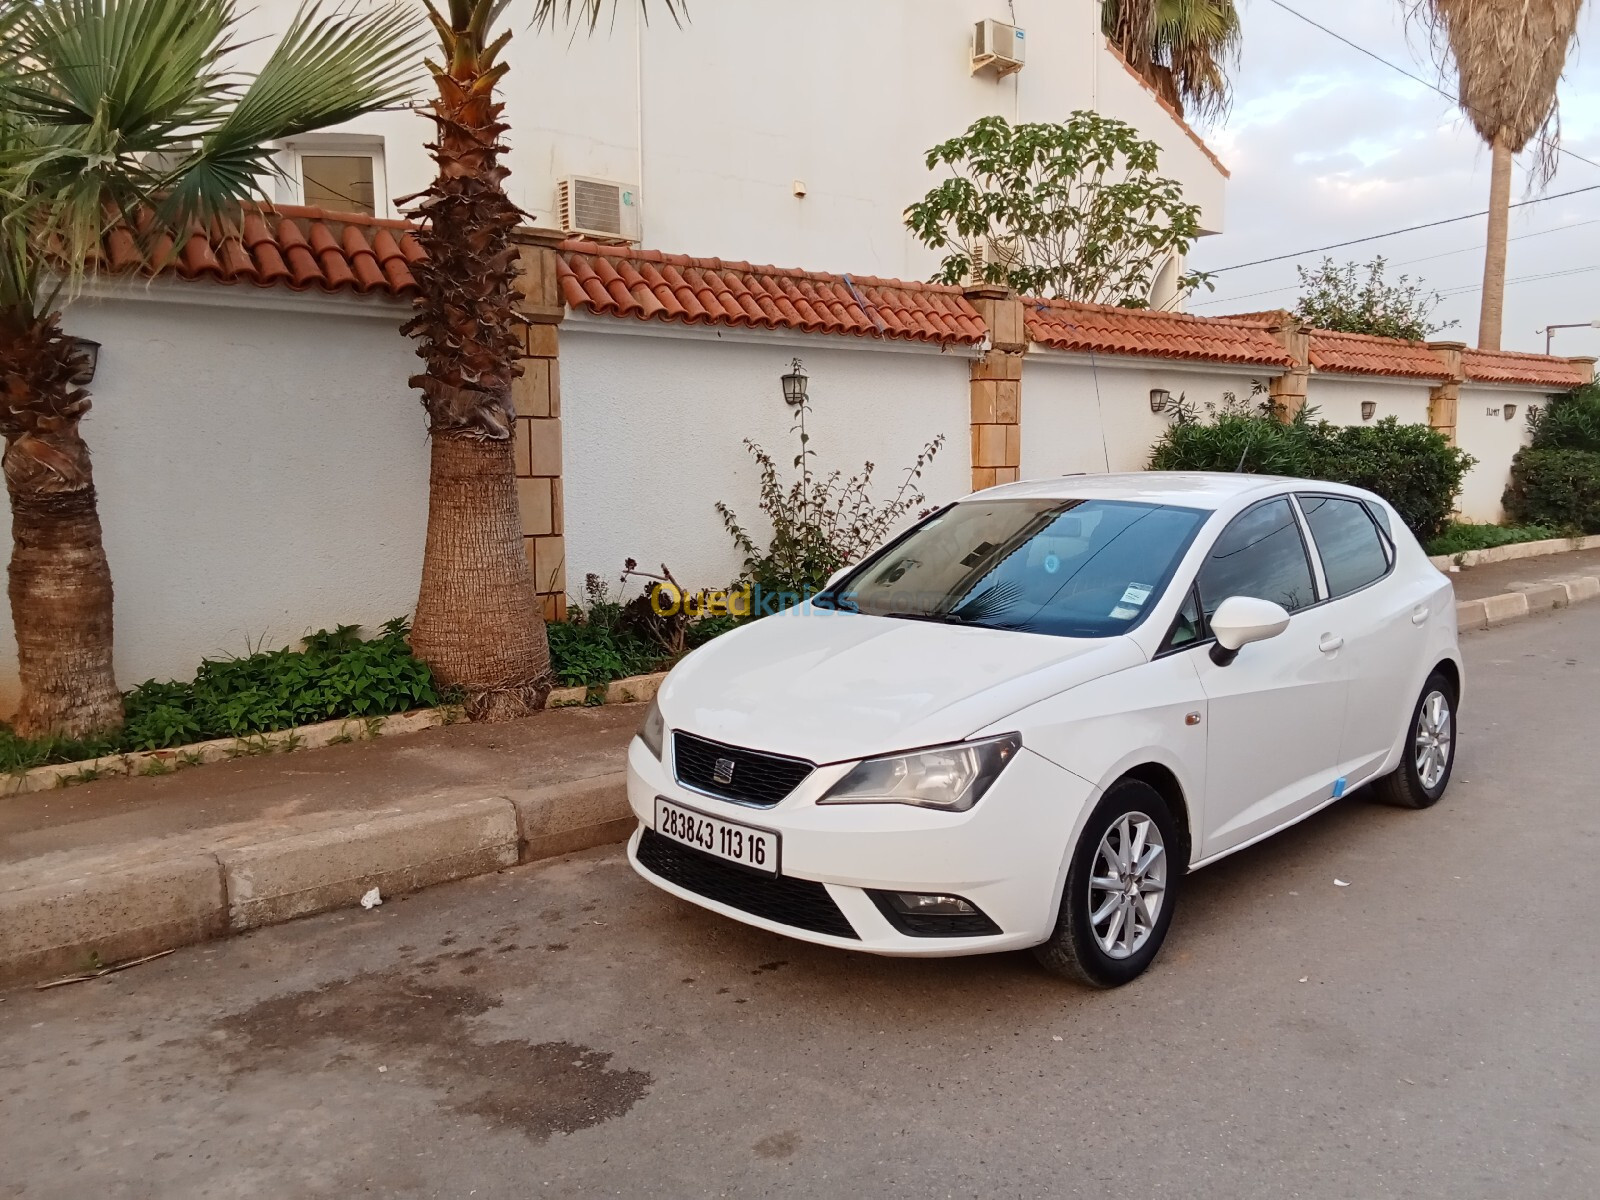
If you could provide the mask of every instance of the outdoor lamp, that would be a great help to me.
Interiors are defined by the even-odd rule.
[[[1367,421],[1372,420],[1376,412],[1376,402],[1371,400],[1361,401],[1361,417],[1363,421]]]
[[[1155,388],[1149,391],[1149,402],[1152,413],[1162,413],[1171,401],[1170,393],[1167,389]]]
[[[807,401],[808,377],[798,357],[792,361],[791,370],[780,378],[785,402],[790,406],[798,408]]]
[[[77,369],[68,382],[78,386],[83,386],[92,382],[96,372],[100,342],[85,338],[75,338],[72,359],[77,365]]]
[[[1515,403],[1506,403],[1503,408],[1503,416],[1506,421],[1510,421],[1516,416],[1517,406]]]

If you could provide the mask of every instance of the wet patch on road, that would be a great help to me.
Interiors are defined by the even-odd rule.
[[[223,1055],[237,1075],[268,1069],[292,1069],[322,1041],[334,1044],[333,1061],[375,1062],[399,1078],[411,1077],[442,1094],[452,1111],[477,1117],[496,1128],[514,1129],[535,1141],[592,1127],[625,1114],[648,1092],[653,1078],[644,1071],[610,1068],[611,1053],[564,1041],[537,1043],[513,1039],[480,1042],[474,1038],[470,1020],[500,1006],[500,999],[462,979],[466,969],[455,968],[456,980],[447,982],[431,973],[461,954],[388,971],[363,973],[321,987],[270,998],[218,1021],[199,1042],[210,1053]],[[325,1056],[317,1066],[332,1065]]]

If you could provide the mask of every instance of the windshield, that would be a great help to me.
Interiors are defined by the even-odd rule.
[[[1119,501],[1018,498],[962,502],[929,519],[898,543],[880,552],[819,599],[819,603],[864,614],[1085,638],[1113,636],[1132,628],[1157,601],[1184,551],[1208,513],[1188,508]]]

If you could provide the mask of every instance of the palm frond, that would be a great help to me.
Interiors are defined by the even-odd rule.
[[[533,0],[532,24],[539,28],[549,25],[586,25],[591,33],[597,28],[602,11],[609,7],[614,14],[617,0],[574,0]],[[665,9],[675,22],[681,26],[688,14],[687,0],[659,0],[661,7]],[[642,15],[648,20],[650,8],[649,0],[639,0]],[[496,0],[495,7],[502,11],[511,0]]]

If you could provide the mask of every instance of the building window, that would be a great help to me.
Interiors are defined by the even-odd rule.
[[[374,159],[369,155],[303,154],[299,157],[304,204],[338,212],[350,212],[373,216],[377,215],[374,185]]]

